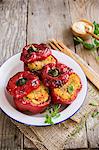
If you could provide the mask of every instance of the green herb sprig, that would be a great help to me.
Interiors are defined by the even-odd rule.
[[[89,103],[89,105],[94,106],[99,106],[98,102],[97,101],[93,101]]]
[[[91,43],[89,43],[85,42],[82,38],[78,37],[74,37],[74,41],[76,42],[74,42],[77,46],[77,43],[81,44],[79,43],[83,44],[83,46],[87,49],[91,50],[91,49],[95,48],[95,44]]]
[[[95,22],[93,22],[95,30],[94,28],[94,34],[99,35],[99,24],[94,21]]]
[[[54,124],[54,121],[53,123],[52,118],[57,118],[61,115],[59,113],[60,105],[57,104],[52,107],[48,109],[48,114],[45,115],[45,123],[52,124]]]
[[[67,89],[67,91],[71,94],[74,90],[74,89],[73,85],[69,85]]]
[[[96,60],[99,61],[99,56],[96,56]]]
[[[93,112],[91,116],[93,117],[91,118],[95,118],[98,114],[99,116],[99,111],[94,111],[96,112]]]

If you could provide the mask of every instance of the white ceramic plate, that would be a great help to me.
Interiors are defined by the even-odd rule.
[[[0,106],[3,111],[10,117],[16,120],[16,121],[30,125],[39,126],[44,126],[49,125],[44,123],[45,119],[44,114],[32,115],[27,115],[16,110],[14,105],[12,97],[7,93],[6,88],[7,83],[10,78],[11,77],[16,73],[23,70],[23,62],[20,61],[20,52],[9,59],[1,66],[0,71]],[[80,76],[82,84],[82,88],[76,99],[75,99],[71,105],[70,105],[65,109],[61,112],[60,113],[60,117],[58,118],[53,119],[53,122],[56,124],[61,122],[69,118],[77,112],[82,105],[84,101],[87,91],[87,81],[85,75],[79,65],[72,59],[68,56],[58,51],[56,51],[52,50],[52,54],[58,59],[58,61],[64,64],[65,64],[70,67]]]

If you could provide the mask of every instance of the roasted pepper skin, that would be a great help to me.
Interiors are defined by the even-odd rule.
[[[27,65],[27,64],[24,63],[24,71],[30,71],[30,70]]]
[[[75,90],[74,93],[74,95],[73,93],[69,99],[65,99],[61,97],[54,92],[54,88],[52,89],[51,90],[52,103],[56,104],[67,105],[71,104],[76,98],[82,87],[81,81],[79,77],[78,76],[79,79],[80,87]],[[71,75],[74,74],[78,75],[76,73],[72,72]],[[69,82],[65,83],[68,84],[68,83]],[[68,81],[69,81],[69,80],[68,79]],[[64,91],[63,90],[63,92],[64,92]]]
[[[50,96],[49,99],[45,102],[41,104],[37,105],[33,103],[30,101],[23,99],[25,98],[19,98],[21,99],[14,98],[14,102],[17,109],[22,112],[27,111],[34,113],[32,114],[37,114],[43,112],[50,104],[51,100]]]
[[[60,63],[52,64],[52,63],[45,66],[44,67],[42,70],[41,76],[43,81],[44,85],[51,88],[59,87],[66,83],[68,80],[69,76],[72,72],[72,69],[71,69],[65,65]],[[55,68],[59,70],[59,75],[54,77],[55,76],[51,76],[49,73],[50,70],[53,69]]]
[[[37,89],[40,85],[40,81],[38,77],[32,73],[31,73],[28,71],[22,71],[24,72],[19,72],[16,74],[11,78],[10,79],[8,82],[7,86],[6,88],[9,93],[16,98],[21,98],[25,96],[31,92],[32,90]],[[23,85],[17,85],[16,83],[21,79],[23,78],[26,79],[26,83]]]
[[[71,99],[67,99],[65,100],[57,95],[58,94],[55,94],[53,90],[51,91],[52,103],[55,104],[68,105],[72,103],[76,98],[78,94],[81,89],[81,88],[77,90],[75,94],[76,95],[73,95]]]
[[[36,44],[26,45],[23,49],[21,55],[20,60],[27,64],[31,62],[33,62],[39,60],[43,60],[47,58],[47,57],[51,55],[51,50],[48,46],[47,48],[47,45],[42,43],[43,44]],[[31,52],[28,51],[31,46],[33,46],[39,50],[36,52],[35,51]]]

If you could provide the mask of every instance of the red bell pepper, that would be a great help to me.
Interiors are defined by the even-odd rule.
[[[65,65],[60,63],[54,64],[51,63],[51,64],[46,65],[43,69],[41,74],[44,85],[51,88],[59,87],[66,83],[68,80],[69,76],[72,72],[72,69],[71,69]]]
[[[40,81],[38,77],[28,71],[22,71],[24,72],[19,72],[16,74],[9,80],[6,88],[9,93],[13,96],[17,98],[21,98],[25,96],[33,90],[38,88],[40,85]]]
[[[24,71],[30,71],[27,64],[24,63]]]
[[[47,48],[47,45],[42,43],[43,44],[34,44],[28,45],[23,48],[23,52],[22,50],[20,61],[21,59],[24,63],[28,64],[27,63],[33,62],[38,60],[42,60],[46,59],[50,54],[51,56],[51,50],[48,46]]]
[[[54,104],[58,104],[67,105],[71,104],[76,98],[82,87],[82,85],[79,77],[76,73],[72,73],[69,77],[69,78],[68,82],[61,87],[52,89],[51,91],[52,101]]]
[[[19,98],[21,99],[14,98],[14,102],[16,107],[18,110],[23,112],[26,111],[32,112],[34,114],[40,113],[44,111],[50,104],[51,100],[49,96],[49,99],[45,102],[38,105],[33,103],[30,101],[23,99],[25,98]]]

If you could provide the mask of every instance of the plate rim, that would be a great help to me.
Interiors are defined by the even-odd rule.
[[[83,104],[87,94],[87,91],[88,91],[88,83],[87,83],[87,79],[86,79],[85,73],[83,71],[79,64],[74,60],[72,58],[62,52],[59,52],[59,53],[61,53],[67,56],[66,57],[68,57],[70,59],[75,62],[76,65],[78,65],[82,71],[83,74],[85,78],[86,81],[86,93],[85,93],[85,97],[83,98],[83,101],[79,108],[75,111],[75,113],[72,114],[68,118],[62,120],[63,120],[58,122],[57,120],[56,122],[54,123],[54,126],[55,124],[58,124],[65,121],[66,120],[73,116],[74,114],[77,113],[78,110],[82,107]],[[23,122],[16,119],[13,116],[10,116],[10,114],[8,114],[3,108],[0,109],[7,115],[11,118],[16,121],[22,123],[22,124],[26,124],[31,126],[38,126],[39,127],[39,126],[41,127],[41,126],[50,126],[51,124],[43,124],[42,125],[40,124],[41,125],[33,124],[32,123],[30,124],[30,123],[25,123],[25,122]],[[11,61],[11,60],[13,57],[16,57],[22,53],[18,53],[10,57],[9,59],[8,59],[1,65],[1,67],[0,67],[0,71],[2,71],[2,68],[6,65],[6,63],[8,63],[8,61]],[[53,52],[53,50],[52,51]],[[55,50],[54,51],[55,51]],[[57,52],[58,52],[58,51]],[[23,114],[23,113],[22,114]]]

